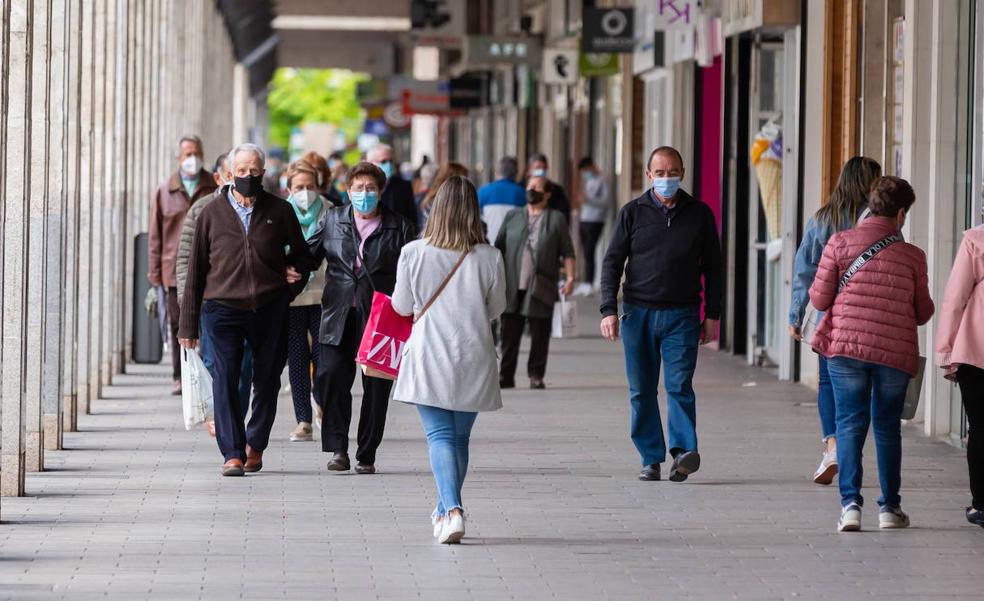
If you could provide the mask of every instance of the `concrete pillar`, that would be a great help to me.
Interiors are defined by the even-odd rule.
[[[27,191],[30,180],[29,150],[30,130],[29,116],[30,96],[31,15],[26,2],[10,2],[6,24],[6,71],[2,76],[3,96],[7,102],[3,125],[3,147],[4,157],[2,237],[0,241],[3,250],[0,307],[4,318],[0,322],[0,496],[21,496],[24,491],[25,448],[24,443],[24,393],[26,381],[23,361],[26,344],[27,237],[29,210]]]
[[[27,270],[26,303],[25,383],[24,390],[25,466],[28,471],[40,471],[43,467],[42,422],[41,398],[44,351],[45,303],[47,273],[46,250],[47,237],[46,226],[48,151],[49,146],[47,117],[49,80],[49,42],[50,0],[35,0],[32,5],[30,59],[30,91],[28,99],[30,125],[28,137],[29,165],[29,177],[25,180],[28,202]]]
[[[63,334],[65,353],[62,359],[63,371],[63,431],[76,432],[79,402],[78,351],[80,296],[79,292],[81,193],[81,138],[82,46],[82,19],[81,0],[67,0],[67,51],[66,78],[67,82],[65,111],[66,125],[66,200],[63,272],[65,286]]]
[[[42,439],[44,448],[50,450],[62,448],[62,410],[64,364],[62,357],[68,353],[64,343],[64,309],[67,292],[64,283],[65,239],[66,235],[65,220],[67,194],[66,181],[68,154],[66,150],[68,121],[65,114],[68,83],[67,36],[68,0],[51,0],[50,82],[48,91],[47,118],[49,124],[48,145],[48,163],[45,259],[46,263],[44,308],[43,357],[43,375],[41,395],[42,411]]]

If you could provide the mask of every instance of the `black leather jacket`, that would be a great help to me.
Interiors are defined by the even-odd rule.
[[[316,233],[309,239],[309,249],[320,268],[322,260],[328,261],[323,296],[319,343],[336,346],[340,344],[349,310],[355,310],[360,336],[370,313],[373,289],[390,296],[395,286],[397,263],[403,246],[414,239],[414,226],[401,216],[381,206],[382,221],[379,228],[369,236],[364,245],[362,267],[355,273],[355,262],[359,235],[355,224],[351,205],[328,209]]]

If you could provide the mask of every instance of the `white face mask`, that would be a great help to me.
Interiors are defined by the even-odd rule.
[[[202,166],[201,160],[196,155],[190,155],[181,162],[181,170],[184,175],[188,177],[193,177],[198,174]]]
[[[307,211],[312,203],[317,198],[317,193],[312,190],[303,190],[291,193],[291,197],[298,208],[299,208],[303,211]]]

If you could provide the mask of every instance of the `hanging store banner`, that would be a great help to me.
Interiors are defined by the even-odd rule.
[[[664,31],[678,29],[690,29],[695,26],[699,13],[700,0],[661,0],[647,4],[647,16],[646,23],[647,29]],[[637,18],[641,17],[637,13]]]
[[[619,59],[619,55],[612,53],[585,53],[581,52],[579,59],[579,69],[581,77],[603,77],[616,75],[620,72]]]
[[[617,53],[633,53],[636,44],[634,18],[634,10],[630,8],[616,9],[585,8],[583,16],[582,36],[582,51],[596,53],[610,52]]]
[[[463,114],[462,110],[451,107],[451,86],[449,80],[427,81],[421,81],[401,78],[397,84],[403,115],[410,116],[417,114],[454,116]]]
[[[537,38],[526,36],[498,36],[477,35],[468,37],[465,46],[465,55],[461,66],[466,70],[488,69],[500,66],[529,64],[538,65],[541,59],[541,44]]]
[[[543,51],[542,75],[544,84],[563,85],[571,85],[577,83],[579,74],[578,65],[578,51],[572,49],[548,48]]]

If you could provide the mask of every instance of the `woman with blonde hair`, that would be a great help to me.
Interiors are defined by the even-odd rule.
[[[465,165],[452,161],[442,165],[434,176],[427,192],[418,205],[418,218],[419,222],[418,226],[422,232],[425,227],[437,194],[442,184],[452,177],[457,176],[465,178],[469,177],[469,170]]]
[[[497,410],[502,407],[496,355],[490,324],[501,315],[506,305],[504,264],[500,252],[486,243],[475,187],[464,176],[452,176],[439,187],[433,201],[431,214],[421,239],[405,245],[399,260],[392,305],[399,314],[416,317],[395,387],[394,399],[417,406],[428,443],[430,461],[437,488],[437,502],[432,518],[434,536],[442,543],[459,543],[465,532],[461,490],[467,471],[470,433],[478,412]]]

